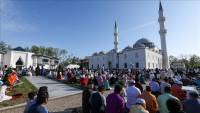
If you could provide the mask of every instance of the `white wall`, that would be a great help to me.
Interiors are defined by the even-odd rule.
[[[141,49],[143,48],[139,49],[135,49],[127,51],[124,51],[121,55],[120,53],[119,62],[120,65],[119,66],[120,69],[124,69],[124,64],[127,63],[127,69],[136,68],[136,63],[139,63],[139,67],[140,69],[145,68],[145,49]]]
[[[0,67],[3,67],[3,54],[0,53]]]
[[[159,53],[147,48],[146,50],[145,48],[146,53],[145,51],[146,55],[145,54],[146,59],[146,65],[147,67],[145,68],[153,69],[157,68],[161,69],[162,67],[162,57],[161,53]]]
[[[162,67],[162,54],[157,51],[152,50],[148,48],[138,48],[136,49],[135,49],[124,51],[123,52],[119,54],[119,67],[120,69],[124,69],[124,64],[126,63],[127,65],[127,69],[136,68],[136,63],[140,64],[138,68],[141,69],[145,68],[148,69],[153,69],[157,68],[161,69]],[[112,67],[115,68],[116,68],[117,61],[117,57],[116,53],[111,53],[113,54],[107,54],[91,56],[89,58],[89,68],[92,68],[92,64],[93,65],[93,69],[97,69],[97,68],[99,64],[99,68],[102,68],[103,65],[103,63],[106,70],[108,67],[108,62],[111,61],[112,63]]]
[[[24,64],[24,67],[28,68],[29,66],[33,66],[33,61],[32,57],[33,53],[29,52],[15,51],[11,50],[13,51],[8,51],[4,56],[3,61],[3,65],[6,65],[11,66],[15,68],[16,67],[16,63],[19,58],[21,57],[22,60]]]
[[[11,66],[11,51],[8,51],[5,55],[4,53],[3,65]]]

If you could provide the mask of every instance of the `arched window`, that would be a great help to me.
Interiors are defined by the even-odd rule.
[[[127,68],[127,63],[124,63],[124,68]]]
[[[139,64],[140,63],[136,62],[136,68],[139,68]]]
[[[116,64],[116,68],[119,68],[119,64]]]
[[[17,60],[16,65],[17,66],[23,66],[24,62],[23,62],[21,57]]]

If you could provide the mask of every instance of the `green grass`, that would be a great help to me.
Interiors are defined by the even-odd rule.
[[[27,94],[32,91],[37,91],[37,87],[36,89],[25,77],[21,77],[20,79],[22,83],[22,84],[15,86],[14,87],[14,91],[15,89],[16,93],[21,93],[22,95],[23,96],[12,100],[4,101],[0,103],[0,108],[4,107],[11,106],[19,104],[26,102],[27,98],[28,100]],[[11,96],[11,93],[10,94]]]

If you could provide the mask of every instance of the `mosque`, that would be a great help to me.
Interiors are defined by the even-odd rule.
[[[102,68],[107,69],[135,69],[133,68],[140,69],[145,69],[143,68],[149,69],[153,69],[157,68],[162,69],[167,69],[169,68],[169,64],[167,52],[166,38],[166,34],[167,32],[164,25],[165,19],[164,15],[163,14],[163,10],[161,2],[160,1],[159,8],[159,16],[158,20],[160,28],[159,32],[160,36],[161,45],[161,49],[158,49],[153,42],[149,41],[149,40],[144,38],[140,39],[132,46],[128,46],[123,49],[120,52],[118,46],[119,46],[118,27],[116,22],[115,21],[114,30],[114,49],[111,50],[106,53],[102,51],[97,53],[96,51],[92,56],[88,56],[89,64],[89,68],[92,69],[98,69]]]

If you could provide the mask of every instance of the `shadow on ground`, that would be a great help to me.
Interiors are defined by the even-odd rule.
[[[81,107],[77,108],[72,108],[66,109],[63,111],[53,112],[49,112],[52,113],[82,113],[81,108]]]

